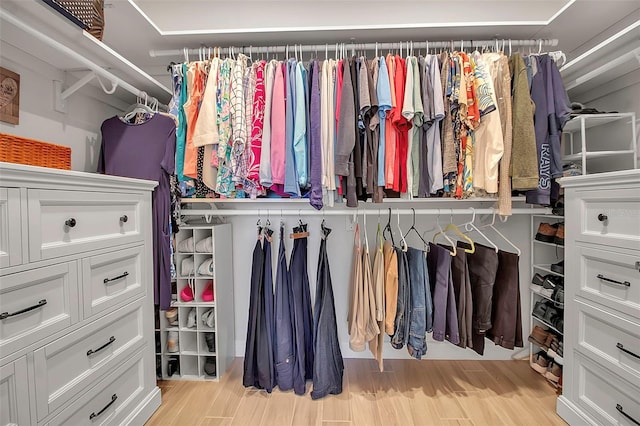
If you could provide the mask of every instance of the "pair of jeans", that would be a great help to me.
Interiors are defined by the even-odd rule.
[[[498,268],[498,256],[493,248],[476,243],[474,243],[475,248],[475,252],[471,254],[467,254],[467,258],[473,303],[472,330],[473,349],[480,355],[484,355],[485,339],[486,331],[492,328],[491,320],[492,308],[493,288]],[[471,247],[466,243],[459,241],[457,244],[458,250]]]
[[[275,385],[275,374],[273,354],[273,295],[271,259],[271,246],[270,235],[266,234],[262,246],[260,238],[256,243],[253,253],[253,260],[251,278],[250,302],[244,362],[243,379],[243,385],[247,387],[253,386],[266,390],[270,393]]]
[[[409,320],[411,297],[409,271],[407,257],[407,253],[399,248],[394,248],[397,257],[398,271],[398,286],[397,307],[395,321],[394,333],[391,339],[391,345],[396,349],[401,349],[407,343],[409,331]]]
[[[307,268],[307,238],[298,238],[294,240],[294,244],[289,265],[290,280],[293,297],[291,301],[293,305],[293,323],[295,358],[295,363],[293,369],[293,381],[295,393],[301,395],[306,392],[306,379],[312,379],[314,354],[313,341],[313,329],[309,283]],[[294,228],[293,233],[306,232],[306,225]]]
[[[519,258],[517,254],[501,251],[498,252],[498,267],[493,288],[492,307],[491,317],[492,327],[486,334],[496,344],[508,349],[514,349],[514,347],[523,347],[521,316],[521,308],[519,286]]]
[[[456,304],[451,271],[451,256],[449,250],[436,244],[430,243],[428,257],[427,256],[430,284],[433,296],[433,338],[437,341],[444,341],[445,338],[455,345],[459,344],[459,335]]]
[[[407,346],[410,355],[419,360],[427,352],[426,333],[432,331],[432,321],[433,309],[430,289],[429,286],[429,276],[426,261],[426,253],[421,250],[409,247],[407,251],[407,257],[409,273],[410,291],[410,312],[408,317],[409,323],[409,332]]]
[[[344,365],[338,338],[334,299],[330,269],[326,246],[326,240],[331,230],[322,226],[322,236],[319,255],[314,314],[314,344],[315,354],[313,366],[313,388],[311,394],[312,399],[318,399],[330,394],[340,394],[342,390],[342,385]]]

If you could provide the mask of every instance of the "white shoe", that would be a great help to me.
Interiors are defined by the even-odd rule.
[[[211,253],[213,252],[212,241],[212,237],[210,236],[206,238],[197,242],[195,247],[195,251],[199,253]]]
[[[190,237],[178,243],[177,251],[179,252],[188,253],[192,253],[194,250],[194,242],[193,237]]]
[[[213,276],[213,259],[208,258],[210,259],[205,260],[198,268],[198,275],[203,276]]]
[[[213,329],[215,326],[215,318],[214,311],[213,309],[209,309],[202,314],[201,318],[204,324],[208,327]]]
[[[187,322],[186,326],[189,328],[195,328],[196,326],[196,309],[192,307],[188,314]]]
[[[167,335],[167,352],[172,353],[178,352],[179,350],[179,341],[178,332],[176,331],[169,331]]]
[[[181,265],[181,275],[184,277],[189,276],[194,274],[194,261],[193,257],[188,257],[184,259],[183,258]]]

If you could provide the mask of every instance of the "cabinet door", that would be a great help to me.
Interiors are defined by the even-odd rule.
[[[15,188],[0,188],[0,267],[7,267],[21,264],[22,259],[21,246],[21,228],[20,224],[21,220],[20,209],[19,189]]]
[[[22,357],[1,367],[0,368],[0,426],[17,425],[30,425],[29,398],[26,358]]]

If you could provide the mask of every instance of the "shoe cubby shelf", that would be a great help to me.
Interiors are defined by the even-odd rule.
[[[558,263],[564,261],[564,245],[556,243],[555,238],[549,234],[549,226],[541,236],[542,241],[536,238],[537,233],[545,228],[540,224],[556,225],[564,222],[564,217],[556,215],[536,215],[531,215],[531,277],[529,286],[530,292],[530,308],[529,312],[530,324],[530,331],[537,325],[542,327],[555,334],[561,341],[564,337],[563,333],[556,327],[548,322],[532,314],[537,303],[545,304],[563,318],[564,314],[564,304],[553,299],[552,291],[531,282],[535,274],[554,276],[563,281],[565,275],[559,272]],[[563,359],[549,348],[543,347],[529,338],[530,360],[531,368],[540,373],[539,367],[535,365],[534,359],[539,352],[543,352],[561,366]],[[541,373],[551,384],[558,385],[546,375]]]
[[[156,311],[156,355],[158,378],[165,380],[218,380],[225,372],[233,359],[235,352],[232,257],[229,249],[232,237],[230,224],[211,225],[203,224],[191,224],[181,226],[179,232],[174,235],[174,259],[177,273],[170,311]],[[209,270],[208,265],[212,265],[211,275],[198,273],[202,265],[204,269]],[[189,267],[189,271],[182,270]]]

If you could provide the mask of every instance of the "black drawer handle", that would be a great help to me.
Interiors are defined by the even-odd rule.
[[[120,217],[120,222],[122,223],[126,223],[128,220],[128,216],[126,215],[124,215]]]
[[[124,278],[128,276],[129,274],[128,272],[124,272],[124,273],[116,277],[112,278],[105,278],[103,281],[104,284]]]
[[[72,228],[76,226],[77,222],[75,218],[71,218],[65,221],[65,226]]]
[[[639,359],[640,359],[640,355],[634,353],[624,348],[623,344],[618,342],[616,345],[617,348],[626,353],[630,355]]]
[[[111,336],[108,342],[96,349],[95,350],[91,349],[87,351],[87,356],[89,356],[98,352],[104,349],[110,345],[116,341],[114,340],[116,340],[114,336]]]
[[[629,415],[630,414],[625,413],[623,408],[620,404],[616,404],[616,408],[619,412],[633,423],[639,426],[640,426],[640,422],[639,422]]]
[[[599,213],[597,217],[600,222],[604,222],[608,220],[608,216],[604,214],[601,213],[600,215]]]
[[[12,313],[4,312],[0,314],[0,320],[3,320],[9,317],[10,317],[31,311],[32,310],[39,308],[47,304],[47,300],[45,299],[41,299],[37,304]]]
[[[113,404],[117,399],[118,398],[116,394],[113,394],[111,398],[111,401],[97,413],[94,412],[90,414],[89,419],[92,420],[97,417],[99,416]]]
[[[599,279],[608,282],[616,284],[621,285],[628,287],[630,287],[630,283],[629,281],[625,281],[623,282],[615,280],[608,278],[601,274],[598,274],[597,277]]]

